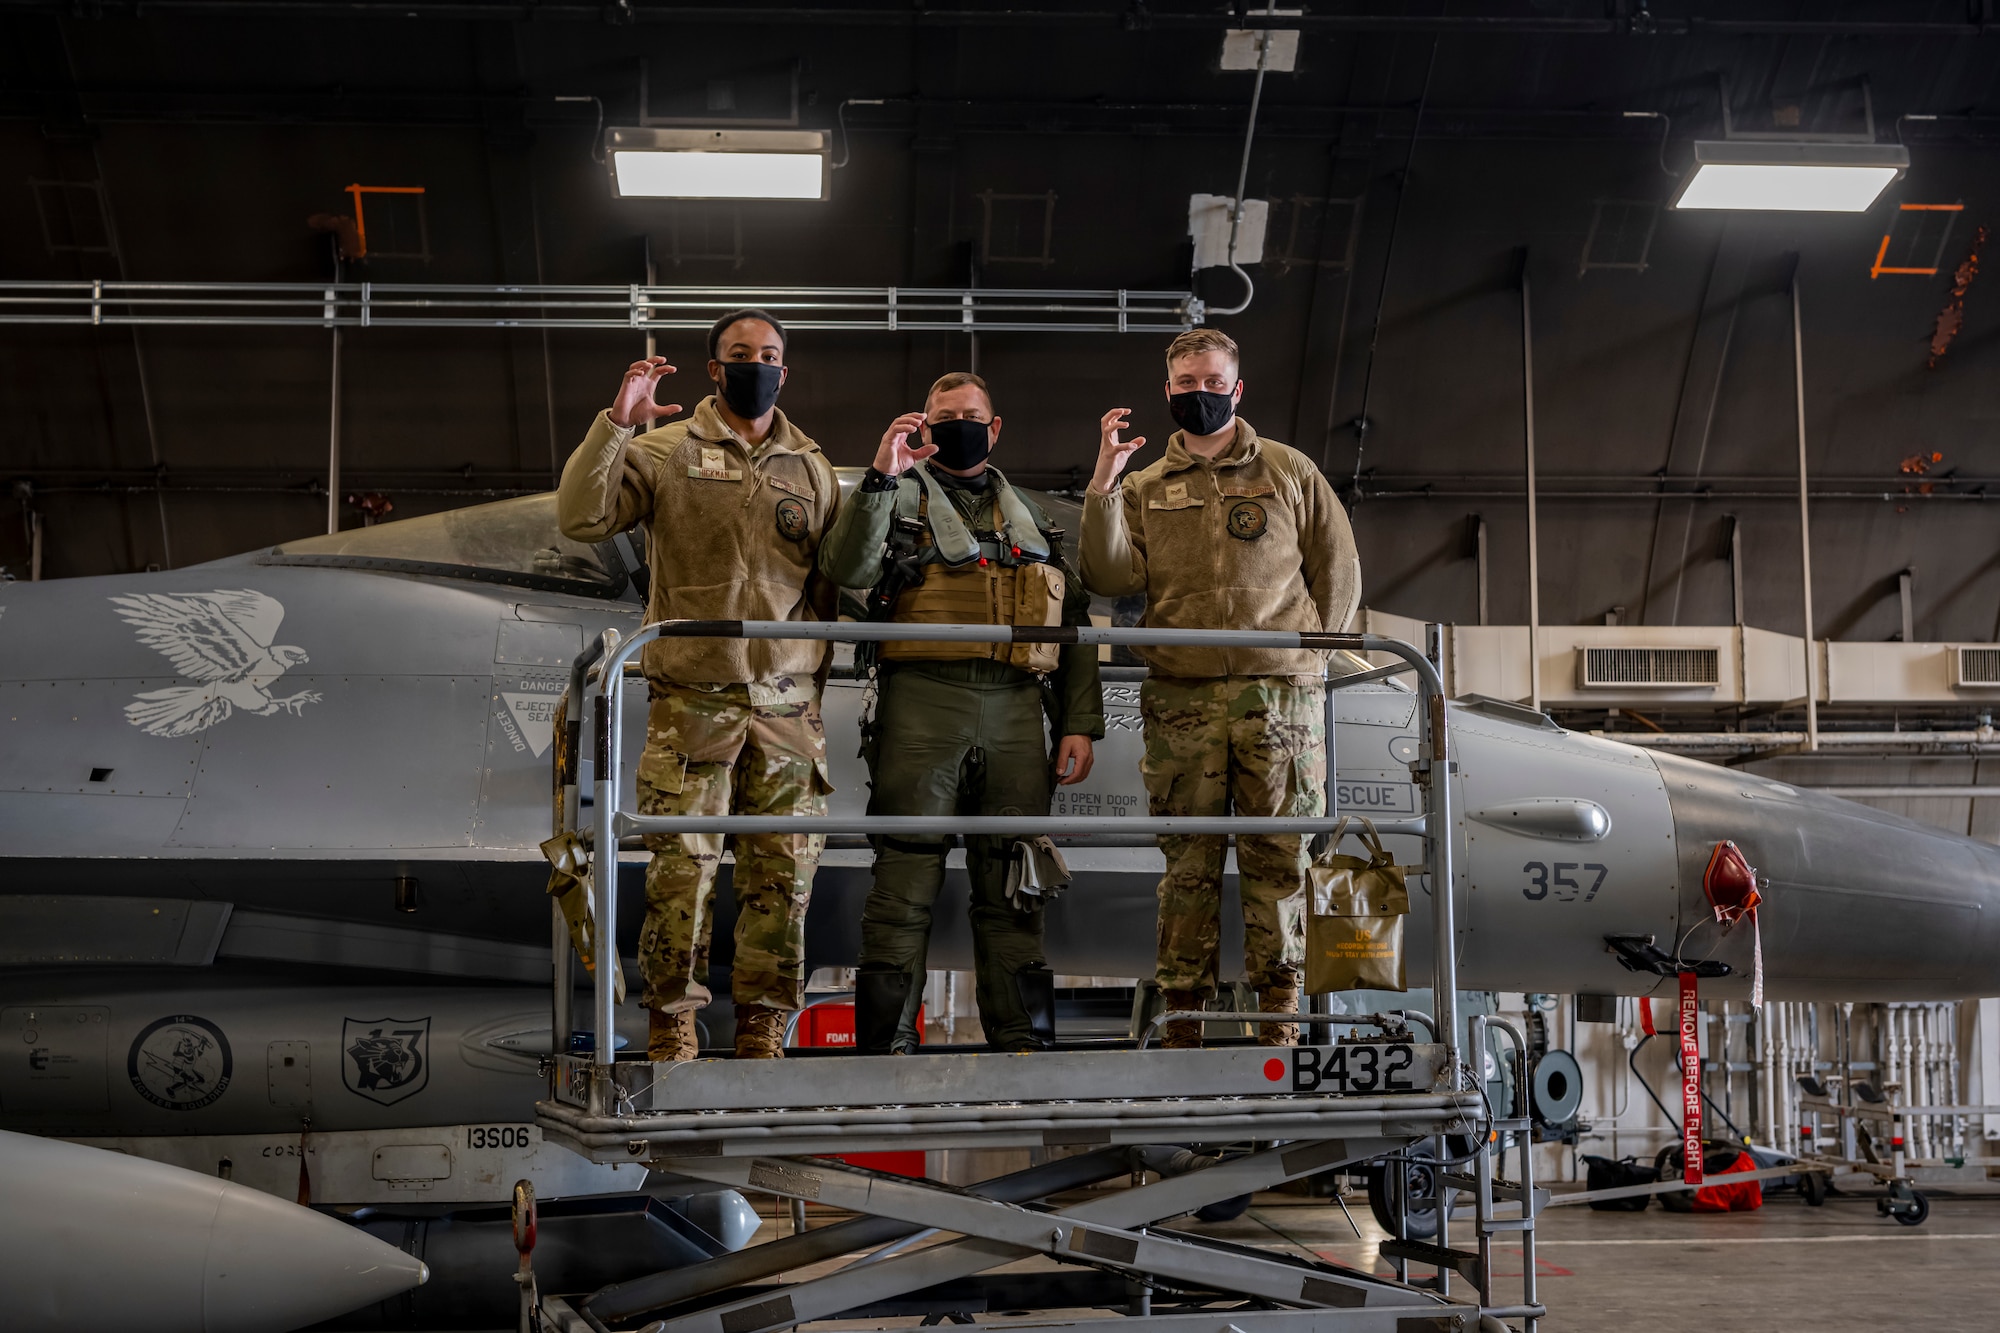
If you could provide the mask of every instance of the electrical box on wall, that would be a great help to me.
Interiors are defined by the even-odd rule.
[[[1193,269],[1225,267],[1230,263],[1231,224],[1235,203],[1233,198],[1209,194],[1197,194],[1190,197],[1188,232],[1195,242]],[[1245,202],[1241,222],[1237,229],[1234,262],[1240,265],[1262,262],[1269,210],[1268,201],[1248,198]]]
[[[1225,31],[1220,63],[1222,71],[1255,71],[1261,60],[1268,72],[1293,72],[1296,67],[1300,33],[1298,29],[1267,29],[1231,29]],[[1304,12],[1300,9],[1267,8],[1255,11],[1259,16],[1296,17]],[[1268,57],[1264,53],[1264,46],[1268,43]]]

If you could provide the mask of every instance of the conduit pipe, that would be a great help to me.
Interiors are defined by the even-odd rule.
[[[1238,236],[1246,204],[1247,177],[1273,32],[1266,27],[1257,37],[1259,52],[1242,156],[1236,185],[1227,252],[1227,266],[1244,284],[1244,294],[1240,303],[1232,307],[1210,307],[1208,313],[1214,315],[1236,315],[1247,309],[1254,297],[1254,282],[1237,261]],[[1268,5],[1262,12],[1268,16],[1275,11]]]
[[[1644,748],[1677,749],[1761,749],[1799,746],[1807,740],[1807,733],[1796,731],[1748,732],[1678,732],[1656,733],[1596,730],[1589,734]],[[2000,730],[1989,728],[1955,730],[1870,732],[1825,732],[1818,737],[1821,749],[1841,747],[1874,747],[1913,749],[1944,745],[2000,745]]]

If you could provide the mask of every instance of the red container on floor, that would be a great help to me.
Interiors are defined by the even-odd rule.
[[[795,1043],[802,1047],[852,1048],[856,1042],[855,1010],[852,1003],[822,1003],[803,1010],[795,1032]],[[859,1167],[920,1179],[926,1177],[925,1152],[918,1151],[845,1154],[834,1155],[837,1159]],[[920,1042],[924,1019],[923,1010],[920,1006],[917,1022]]]

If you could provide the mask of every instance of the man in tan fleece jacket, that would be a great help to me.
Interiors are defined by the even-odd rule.
[[[1117,408],[1102,417],[1100,458],[1085,501],[1080,551],[1083,579],[1091,592],[1110,598],[1145,593],[1147,626],[1188,629],[1343,631],[1359,600],[1359,562],[1346,514],[1321,472],[1299,452],[1259,435],[1234,413],[1243,391],[1235,342],[1216,329],[1195,329],[1177,337],[1167,351],[1169,409],[1181,429],[1169,438],[1165,457],[1119,483],[1119,474],[1145,439],[1120,440],[1131,409]],[[1307,650],[1174,647],[1141,649],[1152,670],[1140,693],[1145,745],[1141,771],[1155,816],[1308,816],[1322,813],[1326,772],[1323,653]],[[1265,1013],[1296,1013],[1304,940],[1305,846],[1298,836],[1243,836],[1236,840],[1245,936],[1245,971]],[[1217,989],[1223,836],[1162,836],[1167,868],[1159,887],[1157,983],[1170,1010],[1200,1009]],[[1201,1024],[1182,1020],[1166,1026],[1163,1045],[1183,1048],[1201,1045]],[[1265,1045],[1296,1044],[1297,1025],[1273,1023],[1259,1029]]]
[[[612,407],[600,414],[565,469],[558,492],[561,530],[572,539],[594,543],[643,521],[651,527],[649,619],[832,620],[836,589],[816,573],[817,549],[839,504],[839,484],[822,451],[774,406],[786,373],[784,329],[766,312],[745,309],[722,317],[710,332],[707,371],[717,390],[688,417],[640,435],[638,429],[682,409],[654,402],[655,385],[676,368],[653,356],[630,366]],[[823,814],[829,790],[818,693],[831,645],[805,640],[660,639],[640,653],[651,696],[647,743],[636,775],[643,814]],[[802,1004],[803,920],[823,838],[816,835],[737,836],[733,886],[738,907],[732,979],[738,1058],[780,1056],[785,1015]],[[711,999],[706,981],[721,835],[652,836],[640,954],[653,1060],[692,1060],[697,1050],[694,1012]]]

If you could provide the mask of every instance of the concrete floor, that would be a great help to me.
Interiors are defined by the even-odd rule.
[[[1880,1333],[1884,1329],[2000,1330],[2000,1197],[1930,1194],[1931,1214],[1925,1225],[1913,1229],[1877,1215],[1873,1196],[1836,1196],[1816,1210],[1789,1194],[1773,1195],[1759,1211],[1721,1215],[1673,1214],[1654,1206],[1642,1213],[1597,1213],[1580,1206],[1546,1212],[1538,1231],[1539,1296],[1551,1313],[1539,1326],[1548,1333],[1601,1333],[1622,1328],[1657,1333]],[[1348,1199],[1354,1227],[1335,1203],[1264,1194],[1244,1216],[1224,1224],[1176,1223],[1178,1228],[1388,1274],[1375,1249],[1382,1238],[1359,1194]],[[1497,1298],[1519,1299],[1520,1247],[1502,1247]],[[900,1327],[916,1320],[869,1320],[810,1325],[825,1330]],[[788,1221],[772,1218],[758,1237],[759,1242],[789,1233]],[[979,1323],[1005,1325],[1034,1319],[988,1314]],[[835,1220],[814,1210],[811,1226]],[[1024,1261],[1018,1268],[1044,1267],[1048,1261]]]
[[[1538,1227],[1539,1296],[1551,1314],[1540,1326],[1549,1333],[1580,1333],[1629,1328],[1655,1333],[1763,1333],[1794,1329],[1816,1333],[1880,1333],[1883,1329],[1980,1330],[2000,1328],[2000,1197],[1952,1198],[1932,1194],[1929,1221],[1913,1229],[1877,1215],[1873,1197],[1838,1196],[1816,1210],[1790,1195],[1774,1195],[1758,1211],[1736,1214],[1673,1214],[1655,1205],[1642,1213],[1597,1213],[1583,1207],[1550,1209]],[[1374,1254],[1380,1234],[1361,1203],[1349,1202],[1363,1235],[1358,1241],[1337,1207],[1320,1203],[1271,1206],[1263,1201],[1229,1224],[1192,1228],[1275,1249],[1309,1250],[1323,1258],[1384,1273],[1391,1269]],[[1521,1253],[1515,1246],[1501,1249],[1496,1297],[1518,1299]]]

